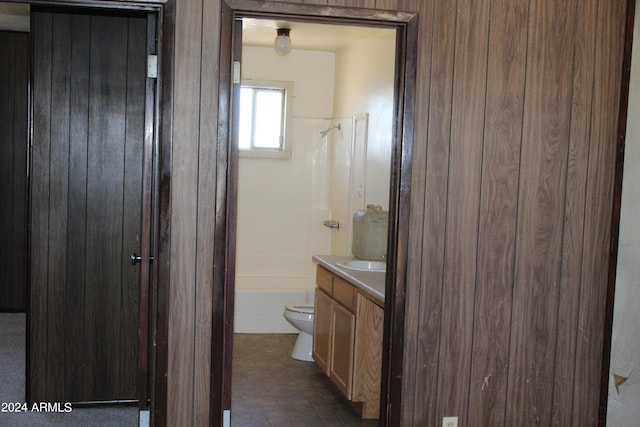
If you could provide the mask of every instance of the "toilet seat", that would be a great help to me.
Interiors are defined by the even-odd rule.
[[[286,310],[299,313],[308,314],[314,314],[314,305],[312,304],[298,304],[296,305],[288,305],[286,306]]]

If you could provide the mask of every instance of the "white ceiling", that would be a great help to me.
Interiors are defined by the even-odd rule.
[[[28,4],[14,3],[4,3],[0,2],[0,30],[19,31],[24,32],[29,30],[30,21],[29,14],[30,9]]]
[[[277,28],[289,28],[293,49],[328,51],[335,51],[363,39],[382,38],[392,40],[395,36],[395,30],[376,27],[354,26],[283,21],[265,19],[243,18],[243,45],[266,47],[273,46]]]

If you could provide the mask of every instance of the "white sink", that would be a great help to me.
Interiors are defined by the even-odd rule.
[[[386,263],[381,261],[355,260],[347,260],[335,263],[340,267],[348,269],[360,271],[379,272],[386,272]]]

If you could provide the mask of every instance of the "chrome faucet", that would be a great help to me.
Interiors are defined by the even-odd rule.
[[[329,228],[334,229],[339,229],[340,225],[338,221],[334,220],[325,220],[324,222],[323,220],[323,225]]]

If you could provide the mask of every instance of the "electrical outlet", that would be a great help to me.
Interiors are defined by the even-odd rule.
[[[458,427],[458,417],[443,417],[442,426],[443,427]]]

